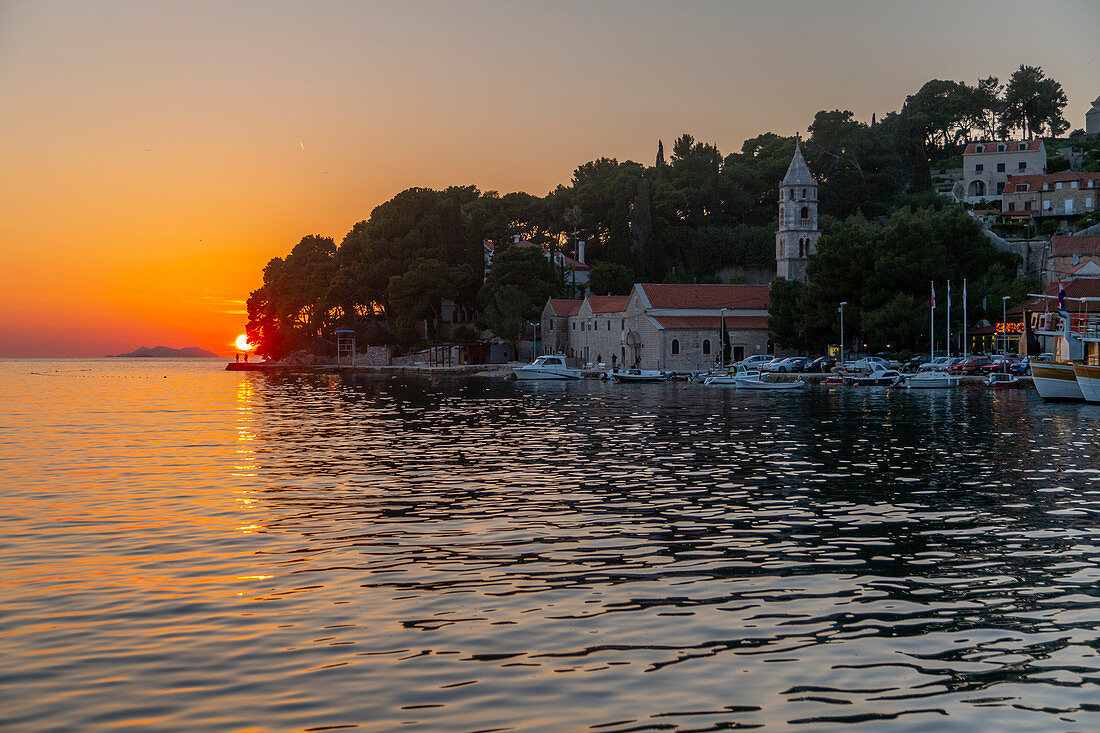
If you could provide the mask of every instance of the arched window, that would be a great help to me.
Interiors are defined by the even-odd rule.
[[[702,355],[709,355],[711,352],[711,344],[709,339],[704,339],[702,343]]]
[[[801,210],[801,219],[805,220],[809,220],[809,210],[807,206],[803,206]]]
[[[673,339],[671,346],[671,353],[674,355],[678,355],[680,352],[680,344],[678,339]]]
[[[807,189],[803,188],[802,191],[802,199],[806,199],[807,197]]]
[[[798,256],[801,258],[805,256],[805,240],[800,238],[799,241],[799,252]]]
[[[789,199],[794,201],[795,197],[795,192],[793,188],[789,190]]]

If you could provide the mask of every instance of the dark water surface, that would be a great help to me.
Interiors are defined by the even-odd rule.
[[[813,388],[802,394],[742,393],[693,385],[522,385],[499,381],[284,378],[221,372],[221,361],[0,361],[0,727],[13,730],[523,730],[837,730],[1100,730],[1100,406],[1045,406],[1034,393],[835,391]]]

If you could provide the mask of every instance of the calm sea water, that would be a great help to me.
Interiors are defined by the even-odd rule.
[[[802,394],[742,393],[693,385],[525,385],[496,380],[288,378],[222,372],[222,361],[0,361],[0,727],[13,730],[204,730],[687,731],[741,728],[816,730],[1096,730],[1100,725],[1100,406],[1045,406],[1033,392],[989,394],[973,388],[940,394],[811,389]]]

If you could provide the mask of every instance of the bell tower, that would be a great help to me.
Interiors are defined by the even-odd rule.
[[[779,186],[779,226],[776,238],[777,277],[804,282],[807,278],[807,265],[809,256],[816,253],[816,246],[821,233],[818,224],[818,187],[801,152],[799,138],[796,134],[796,149],[785,176]]]

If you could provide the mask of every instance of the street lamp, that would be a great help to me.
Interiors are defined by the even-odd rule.
[[[840,302],[838,310],[840,315],[840,360],[838,363],[838,368],[843,368],[844,358],[844,307],[849,303],[845,302]]]
[[[1007,353],[1007,321],[1006,314],[1007,302],[1011,296],[1002,296],[1002,354]]]

